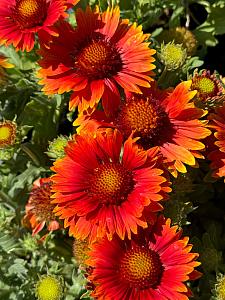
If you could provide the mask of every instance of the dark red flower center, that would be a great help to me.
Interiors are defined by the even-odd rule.
[[[110,42],[105,41],[103,37],[99,36],[86,44],[80,51],[76,58],[75,64],[77,69],[81,75],[87,76],[87,77],[96,79],[109,78],[115,75],[120,71],[122,67],[122,63],[119,52],[114,46],[110,44]]]
[[[133,177],[132,172],[123,167],[121,164],[112,163],[102,164],[99,168],[95,169],[90,181],[90,185],[89,194],[94,198],[99,201],[103,204],[110,205],[110,204],[119,205],[124,201],[125,201],[128,195],[132,190],[134,186],[134,181]]]
[[[152,287],[152,288],[156,287],[159,283],[162,276],[163,271],[163,267],[160,259],[158,253],[149,249],[143,248],[145,247],[136,246],[126,251],[120,262],[120,272],[122,279],[129,283],[132,287],[140,289],[146,289]]]
[[[161,106],[153,99],[145,98],[145,99],[133,97],[130,101],[127,102],[122,105],[115,124],[117,124],[118,128],[124,133],[125,137],[127,137],[134,131],[136,136],[140,137],[140,142],[142,146],[149,148],[150,145],[154,145],[155,138],[157,141],[158,146],[163,135],[162,131],[166,127],[164,126],[169,124],[169,120],[167,115]]]
[[[15,22],[17,22],[22,29],[35,27],[36,26],[41,25],[46,17],[47,12],[47,8],[48,6],[46,0],[16,0],[16,3],[12,10],[12,18],[13,18]]]
[[[40,187],[33,188],[29,201],[29,205],[31,205],[31,212],[34,214],[38,221],[50,221],[55,219],[55,214],[54,216],[53,210],[55,207],[55,205],[51,204],[51,182],[42,183]]]

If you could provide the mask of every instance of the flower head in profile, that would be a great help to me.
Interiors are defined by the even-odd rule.
[[[122,300],[134,300],[138,299],[151,300],[164,300],[169,299],[184,300],[188,300],[191,292],[185,284],[186,280],[196,279],[201,274],[193,269],[200,264],[196,260],[198,253],[191,253],[192,245],[188,244],[189,238],[185,237],[181,238],[181,232],[177,226],[171,226],[170,218],[166,220],[160,216],[153,227],[139,230],[138,235],[133,237],[132,240],[121,240],[115,236],[112,241],[104,239],[93,245],[90,253],[90,257],[87,262],[93,269],[91,274],[88,279],[95,284],[95,288],[92,294],[95,299],[101,300],[105,299]]]
[[[18,50],[27,51],[33,50],[36,32],[43,40],[48,41],[50,36],[56,36],[57,34],[53,26],[61,17],[65,17],[68,15],[64,12],[68,4],[75,3],[79,1],[55,0],[0,0],[0,44],[3,44],[7,46],[11,44]]]
[[[122,239],[126,236],[131,239],[131,232],[136,233],[138,226],[145,227],[149,226],[143,213],[145,207],[153,212],[162,208],[157,202],[163,199],[164,185],[167,181],[162,175],[163,171],[154,167],[155,159],[153,156],[150,161],[146,151],[139,148],[135,143],[136,139],[129,137],[123,144],[123,136],[116,130],[107,129],[107,130],[97,132],[95,137],[86,135],[82,136],[75,136],[73,141],[68,142],[68,146],[65,148],[66,156],[54,163],[53,171],[57,174],[52,176],[53,203],[57,205],[54,211],[62,219],[64,219],[64,226],[69,228],[69,234],[78,239],[87,239],[92,243],[97,239],[106,235],[110,240],[115,233]]]
[[[0,122],[0,149],[3,148],[5,148],[14,144],[16,137],[16,130],[17,128],[16,123],[12,122],[14,121],[7,120],[5,121]]]
[[[149,48],[148,35],[142,33],[142,28],[135,23],[131,24],[126,20],[120,20],[120,11],[118,7],[112,9],[108,8],[106,12],[100,13],[98,7],[93,11],[88,6],[85,12],[80,9],[76,10],[76,16],[77,26],[74,30],[68,23],[61,23],[58,25],[59,37],[53,39],[49,48],[42,47],[39,53],[43,57],[39,63],[42,68],[37,76],[41,78],[40,84],[44,85],[43,90],[46,94],[62,93],[66,92],[73,91],[70,102],[70,108],[71,110],[82,103],[86,103],[92,107],[102,98],[102,104],[108,115],[119,106],[120,100],[119,87],[132,92],[141,93],[140,86],[149,87],[151,79],[154,58],[152,56],[156,51]]]
[[[38,233],[43,229],[46,223],[49,231],[53,231],[59,229],[59,224],[53,212],[54,207],[51,203],[51,187],[52,183],[49,178],[40,178],[35,181],[29,197],[28,202],[26,206],[26,214],[23,221],[25,223],[29,222],[31,226],[32,230],[32,234],[34,235]]]
[[[223,88],[222,83],[215,73],[215,72],[211,75],[209,70],[203,70],[198,73],[196,69],[195,71],[192,80],[191,90],[197,90],[196,99],[196,104],[200,107],[204,107],[208,108],[212,107],[216,108],[219,105],[224,102],[225,98],[225,94]]]
[[[211,120],[211,124],[209,125],[213,128],[215,139],[215,149],[210,153],[208,157],[212,162],[210,166],[212,168],[213,172],[213,177],[225,177],[225,104],[221,107],[216,109],[214,113],[209,114],[209,119]]]
[[[143,94],[127,93],[126,99],[120,106],[118,111],[113,117],[109,118],[99,111],[92,112],[87,110],[80,113],[77,120],[75,120],[74,125],[80,125],[79,132],[85,132],[93,130],[99,127],[107,127],[111,126],[118,128],[126,138],[133,132],[135,137],[140,137],[136,142],[147,150],[153,147],[163,157],[163,161],[167,164],[174,176],[177,176],[177,171],[184,173],[187,171],[185,165],[196,166],[196,158],[202,157],[199,151],[205,148],[204,144],[199,141],[210,135],[210,130],[205,128],[206,122],[199,119],[205,114],[203,110],[196,108],[192,100],[196,92],[190,91],[191,81],[187,81],[179,84],[172,92],[167,90],[161,92],[153,82],[150,89],[142,89]]]

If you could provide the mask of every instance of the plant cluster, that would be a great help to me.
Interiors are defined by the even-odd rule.
[[[122,300],[225,300],[225,294],[225,223],[224,183],[225,179],[225,86],[224,71],[215,59],[210,61],[210,51],[218,48],[225,33],[225,1],[115,0],[0,0],[0,230],[0,299],[8,300],[73,300],[77,299]],[[217,63],[218,69],[210,66]],[[221,52],[221,61],[225,58]]]

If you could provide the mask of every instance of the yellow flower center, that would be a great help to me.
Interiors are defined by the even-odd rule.
[[[168,70],[175,70],[182,66],[187,56],[187,54],[186,49],[183,49],[181,45],[172,43],[167,43],[169,44],[163,45],[162,44],[161,49],[160,58],[161,60]]]
[[[108,42],[107,43],[101,35],[94,40],[81,49],[80,52],[76,58],[75,64],[79,72],[91,78],[100,79],[100,78],[111,77],[121,70],[122,66],[122,62],[118,50],[114,47]]]
[[[210,78],[204,77],[202,78],[198,78],[200,79],[196,82],[195,86],[195,90],[196,89],[200,92],[205,94],[209,94],[213,92],[214,92],[215,86],[214,82]]]
[[[110,163],[102,165],[98,168],[95,169],[90,181],[90,185],[89,194],[94,198],[105,204],[121,204],[125,200],[132,189],[134,185],[133,177],[132,172],[125,169],[122,165],[118,164]]]
[[[22,16],[27,17],[33,16],[36,12],[38,12],[39,7],[38,0],[22,0],[21,2],[20,0],[18,7],[18,11]]]
[[[142,289],[146,289],[150,287],[155,287],[158,285],[162,275],[163,267],[158,254],[152,250],[136,246],[131,249],[126,251],[124,256],[122,258],[120,264],[120,272],[122,279],[126,281],[136,288]]]
[[[36,293],[38,297],[39,300],[57,300],[61,299],[62,293],[62,285],[60,281],[56,278],[52,276],[46,276],[42,278],[41,278],[37,285],[36,289]]]
[[[15,123],[14,123],[10,121],[6,121],[4,122],[0,122],[0,148],[7,147],[5,146],[12,145],[14,143],[16,135],[16,127]]]
[[[11,132],[10,128],[6,127],[0,127],[0,140],[8,140],[6,139],[10,138]]]

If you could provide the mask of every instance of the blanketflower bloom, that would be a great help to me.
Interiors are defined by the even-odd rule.
[[[91,136],[75,136],[73,141],[69,141],[68,145],[65,149],[66,155],[65,157],[56,161],[52,170],[56,172],[51,179],[53,183],[51,191],[55,192],[52,203],[57,204],[54,213],[64,220],[64,226],[69,228],[69,234],[78,239],[88,239],[90,243],[106,235],[110,240],[115,233],[123,240],[126,234],[131,239],[131,232],[136,233],[138,226],[147,227],[149,220],[145,220],[144,208],[151,210],[157,210],[158,201],[163,200],[164,186],[167,180],[161,175],[163,171],[154,167],[154,163],[155,158],[150,162],[146,151],[139,149],[135,142],[137,139],[130,137],[123,143],[123,136],[116,130],[107,129],[105,132],[97,132],[95,137]]]
[[[215,130],[214,135],[216,139],[215,144],[216,149],[210,153],[208,157],[212,162],[210,166],[212,168],[214,177],[225,177],[225,105],[224,103],[223,107],[217,108],[214,113],[213,113],[209,115],[209,119],[211,120],[211,127]]]
[[[39,52],[43,58],[38,62],[42,68],[37,75],[40,79],[40,84],[44,85],[43,90],[46,94],[62,93],[66,92],[73,91],[70,102],[70,111],[83,102],[93,107],[101,98],[104,109],[108,114],[117,108],[120,102],[119,86],[128,91],[141,93],[140,86],[149,87],[152,73],[151,70],[156,67],[151,63],[155,60],[152,56],[156,51],[149,48],[148,34],[143,34],[142,27],[135,24],[129,24],[129,20],[120,20],[120,11],[118,7],[112,9],[108,8],[106,12],[100,13],[98,7],[93,12],[89,6],[84,13],[80,8],[76,12],[77,27],[74,29],[67,23],[60,23],[57,28],[59,32],[59,37],[53,38],[51,45],[48,48],[43,46]]]
[[[204,127],[208,121],[201,121],[200,118],[206,113],[202,110],[195,107],[192,99],[196,93],[195,91],[189,91],[191,85],[191,81],[181,82],[171,93],[167,90],[163,91],[158,90],[154,82],[150,89],[142,89],[143,94],[128,93],[124,103],[121,104],[116,114],[111,118],[107,118],[102,111],[97,111],[94,112],[87,110],[79,114],[78,118],[74,123],[75,126],[80,125],[79,132],[89,132],[99,127],[117,127],[126,138],[132,133],[141,138],[136,142],[146,149],[150,149],[154,148],[158,153],[162,155],[164,163],[166,163],[174,176],[177,176],[177,171],[184,173],[186,172],[185,164],[192,166],[196,165],[196,158],[203,158],[199,151],[204,149],[205,145],[199,141],[211,134],[210,130]]]
[[[65,12],[68,4],[76,4],[79,0],[31,0],[0,0],[0,44],[3,44],[7,46],[11,44],[18,50],[27,51],[31,51],[34,46],[36,32],[43,40],[48,40],[50,36],[56,36],[58,35],[53,26],[61,17],[64,18],[68,15]]]
[[[196,261],[198,253],[191,253],[192,245],[188,244],[189,238],[185,237],[181,238],[182,231],[178,230],[178,226],[171,226],[171,220],[160,217],[152,228],[143,229],[139,231],[137,236],[133,236],[131,240],[121,240],[115,236],[112,241],[104,239],[93,245],[90,253],[90,257],[87,262],[93,269],[88,279],[94,284],[95,288],[92,295],[95,299],[102,300],[110,299],[117,300],[188,300],[191,292],[185,284],[187,280],[197,279],[201,274],[197,271],[193,269],[201,264]]]
[[[210,70],[202,70],[199,74],[196,70],[193,75],[191,89],[193,90],[197,90],[196,99],[196,103],[199,107],[208,108],[215,108],[219,105],[224,102],[225,98],[225,94],[223,88],[221,80],[217,78],[216,73],[210,74]]]
[[[33,183],[33,187],[29,197],[28,202],[25,208],[26,210],[26,214],[24,218],[25,224],[27,221],[30,223],[32,230],[32,234],[34,235],[40,232],[44,227],[46,223],[48,225],[47,230],[52,231],[59,229],[59,224],[53,212],[54,206],[51,202],[51,187],[52,183],[49,178],[40,178]]]
[[[10,146],[14,144],[16,137],[16,130],[17,128],[16,123],[12,122],[14,121],[7,120],[6,121],[0,122],[0,148],[4,148]]]

